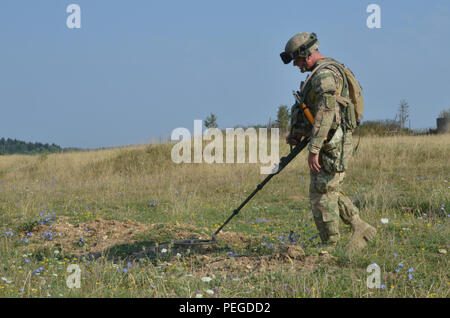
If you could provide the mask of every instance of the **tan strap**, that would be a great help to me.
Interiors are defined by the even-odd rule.
[[[338,126],[341,121],[339,104],[343,104],[346,108],[348,102],[350,102],[350,100],[349,99],[336,94],[336,101],[339,103],[336,103],[335,112],[336,122]],[[339,63],[337,61],[333,61],[331,62],[325,62],[317,66],[307,77],[304,83],[303,81],[302,84],[300,88],[302,92],[308,81],[312,78],[313,74],[324,67],[330,65],[335,65]],[[345,78],[343,78],[343,81],[345,81]]]
[[[348,103],[352,102],[348,98],[338,95],[336,95],[336,100],[341,104],[346,107]]]
[[[307,82],[311,79],[314,73],[325,66],[333,64],[336,64],[336,62],[326,62],[317,66],[316,69],[311,72],[307,77],[305,81],[305,82],[302,83],[301,90],[302,91],[304,87],[305,87]]]

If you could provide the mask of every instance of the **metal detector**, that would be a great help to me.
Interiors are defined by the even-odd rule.
[[[290,153],[286,156],[281,158],[277,170],[267,176],[245,200],[241,203],[239,207],[235,209],[225,222],[218,228],[216,232],[212,234],[211,239],[199,239],[177,240],[173,241],[172,244],[177,245],[196,245],[215,244],[217,234],[221,231],[223,227],[228,224],[233,217],[238,214],[243,207],[263,188],[266,183],[268,183],[271,178],[279,173],[308,145],[310,138],[305,136],[301,142],[291,149]]]

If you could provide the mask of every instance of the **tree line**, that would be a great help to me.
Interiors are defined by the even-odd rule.
[[[278,128],[283,131],[287,131],[289,129],[290,119],[290,112],[288,106],[284,105],[279,105],[277,113],[277,119],[273,121],[270,117],[267,124],[260,124],[250,125],[246,126],[240,125],[235,126],[234,128],[256,128],[254,129],[261,128]],[[217,128],[219,127],[217,123],[217,117],[214,113],[210,113],[204,120],[204,124],[206,128]]]
[[[400,134],[404,135],[427,134],[434,134],[438,131],[434,128],[424,129],[410,129],[409,110],[409,105],[406,100],[402,99],[399,104],[394,119],[363,121],[358,129],[358,133],[361,135],[379,135]],[[270,118],[267,124],[250,125],[246,126],[239,125],[234,127],[235,128],[265,128],[279,128],[282,133],[288,133],[290,129],[290,111],[287,105],[279,105],[277,111],[277,115],[274,121]],[[205,120],[205,128],[218,128],[217,117],[215,114],[211,113]],[[439,115],[440,118],[445,118],[450,117],[450,109],[442,111]]]
[[[31,154],[53,153],[62,152],[63,150],[61,147],[53,143],[51,145],[47,143],[45,144],[38,142],[34,143],[30,142],[26,142],[15,139],[6,138],[0,138],[0,155],[17,154],[28,154],[33,155]]]

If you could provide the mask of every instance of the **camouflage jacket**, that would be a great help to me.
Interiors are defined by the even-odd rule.
[[[294,133],[299,133],[306,136],[310,136],[311,140],[308,148],[311,153],[318,154],[322,148],[325,137],[327,137],[330,131],[336,129],[340,124],[339,106],[336,99],[336,94],[341,94],[343,85],[343,78],[336,66],[331,65],[327,65],[313,74],[311,79],[309,79],[305,87],[302,87],[301,94],[303,98],[303,102],[309,107],[314,117],[314,127],[309,122],[300,107],[296,114],[295,110],[295,104],[292,109]],[[328,58],[325,58],[318,61],[312,71],[321,64],[333,60]]]

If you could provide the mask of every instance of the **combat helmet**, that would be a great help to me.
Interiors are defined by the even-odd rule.
[[[310,55],[314,51],[318,48],[319,42],[315,33],[311,33],[303,32],[304,33],[299,33],[293,36],[287,43],[285,47],[285,51],[280,54],[282,61],[286,64],[290,63],[293,60],[299,56],[302,57],[306,57]]]

